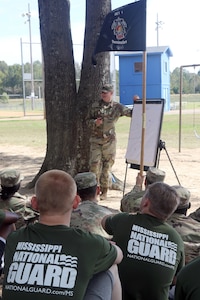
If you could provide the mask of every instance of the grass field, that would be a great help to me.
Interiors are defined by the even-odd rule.
[[[34,148],[44,148],[46,144],[46,122],[44,119],[36,120],[14,120],[1,120],[0,125],[0,143],[4,144],[26,146],[30,146]],[[161,133],[161,139],[166,142],[166,147],[178,148],[179,144],[179,114],[164,114],[164,115]],[[200,140],[195,135],[194,128],[194,118],[193,114],[183,114],[182,117],[181,142],[181,147],[186,148],[200,148]],[[121,117],[118,121],[116,125],[117,136],[118,140],[117,146],[122,149],[126,148],[129,134],[130,127],[130,123],[131,119],[126,117]],[[198,126],[195,126],[197,130],[197,133],[200,134],[200,123],[198,119]],[[200,117],[200,114],[197,115]]]
[[[0,103],[0,140],[1,144],[5,144],[27,146],[38,148],[44,148],[46,144],[46,122],[42,117],[44,113],[41,99],[36,99],[34,105],[34,110],[31,109],[30,100],[26,100],[25,112],[26,120],[16,120],[16,116],[18,118],[24,117],[23,100],[9,100],[9,103],[5,104]],[[161,134],[160,138],[165,142],[167,147],[179,148],[179,137],[181,137],[181,147],[186,148],[200,148],[200,139],[196,137],[195,132],[200,136],[200,97],[199,93],[194,95],[183,95],[182,100],[184,104],[182,108],[183,112],[181,119],[181,132],[179,132],[179,112],[178,108],[170,112],[164,114]],[[118,147],[123,149],[127,147],[127,143],[130,129],[130,118],[122,117],[117,121],[116,128],[118,140]],[[179,103],[179,95],[171,95],[171,103]],[[35,120],[28,118],[31,116],[41,116],[41,119]]]

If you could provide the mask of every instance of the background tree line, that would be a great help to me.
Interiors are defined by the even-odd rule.
[[[23,94],[22,66],[20,64],[8,65],[5,61],[0,61],[0,96],[4,93],[11,95],[18,95],[20,99]],[[183,71],[183,93],[188,94],[200,93],[200,70],[196,73],[192,73],[185,69]],[[42,87],[43,81],[43,72],[42,63],[39,61],[35,61],[33,64],[33,68],[35,95],[39,97],[39,91]],[[176,67],[170,75],[171,94],[179,94],[180,76],[180,68]],[[77,62],[75,64],[76,74],[77,88],[79,85],[80,78],[81,72],[81,65]],[[24,81],[25,91],[25,95],[30,95],[31,91],[31,81]],[[24,73],[31,73],[31,65],[27,62],[24,66]],[[118,87],[119,80],[119,72],[120,71],[116,70],[116,86]],[[118,88],[117,89],[116,93],[118,96]]]

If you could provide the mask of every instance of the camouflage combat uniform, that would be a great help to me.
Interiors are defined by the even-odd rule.
[[[139,212],[140,206],[141,201],[143,196],[145,192],[144,190],[141,190],[141,188],[137,186],[134,186],[134,187],[131,191],[124,195],[121,201],[121,203],[120,210],[123,212],[134,213]]]
[[[119,103],[113,101],[106,103],[102,100],[94,103],[91,109],[89,120],[89,125],[92,130],[90,141],[91,146],[90,149],[90,171],[96,174],[98,180],[98,184],[100,184],[101,188],[109,188],[109,174],[114,163],[116,154],[116,141],[115,124],[120,116],[125,116],[132,117],[132,110],[126,107]],[[103,120],[103,124],[96,127],[95,120],[101,117]]]
[[[103,228],[102,229],[101,222],[102,218],[106,215],[112,214],[114,212],[103,206],[101,206],[96,203],[89,200],[86,200],[79,204],[79,205],[77,209],[72,211],[70,226],[83,229],[92,233],[98,234],[108,239],[112,239],[112,236],[108,235]]]
[[[25,196],[20,194],[18,191],[20,188],[20,184],[21,182],[24,178],[20,173],[18,170],[12,169],[5,169],[0,172],[1,188],[2,188],[0,196],[0,209],[7,210],[11,211],[19,215],[19,219],[16,223],[16,228],[18,229],[23,226],[27,223],[34,220],[38,218],[38,213],[32,210],[30,200]],[[15,189],[13,190],[15,191],[12,190],[12,194],[10,189]],[[6,198],[3,197],[6,195]]]
[[[22,227],[23,226],[25,226],[28,221],[33,220],[38,217],[38,213],[33,211],[31,208],[31,206],[30,202],[27,197],[20,194],[21,193],[16,192],[13,196],[5,200],[2,200],[0,197],[0,209],[7,210],[11,211],[19,215],[19,218],[17,222],[16,223],[16,229],[18,229]]]
[[[167,221],[180,235],[181,236],[184,243],[185,253],[185,262],[187,263],[194,259],[195,258],[200,255],[200,223],[188,216],[187,216],[183,213],[181,213],[182,208],[183,209],[187,210],[189,208],[190,191],[185,188],[181,186],[173,186],[176,190],[180,198],[180,201],[179,205],[177,209]]]
[[[191,218],[186,216],[183,214],[174,213],[167,221],[167,223],[171,225],[180,235],[181,236],[184,243],[185,251],[185,257],[186,263],[187,263],[193,259],[200,255],[200,223],[196,221]]]
[[[139,212],[140,206],[140,204],[142,200],[143,195],[145,194],[145,190],[142,190],[142,186],[135,185],[131,191],[124,195],[121,201],[120,209],[122,212],[135,213]],[[158,182],[163,182],[165,177],[165,172],[154,167],[149,167],[148,171],[147,169],[146,178],[147,178],[146,182],[146,186],[151,183]]]
[[[197,209],[188,216],[195,220],[199,222],[200,222],[200,208]]]

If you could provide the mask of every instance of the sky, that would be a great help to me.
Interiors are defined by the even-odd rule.
[[[172,71],[177,67],[184,65],[191,65],[200,64],[200,49],[199,26],[199,0],[147,0],[147,14],[146,25],[147,33],[146,38],[147,46],[157,46],[157,41],[159,46],[169,46],[173,54],[170,60],[170,71]],[[29,6],[31,13],[31,22],[32,56],[33,61],[41,59],[40,34],[39,29],[38,4],[38,0],[0,0],[0,61],[5,61],[8,65],[12,65],[16,63],[22,63],[30,62],[30,36],[29,23],[26,15],[29,11]],[[85,12],[85,0],[71,0],[71,22],[72,36],[74,47],[74,53],[75,61],[80,63],[82,58],[82,49],[84,34]],[[112,9],[134,2],[129,0],[111,0],[112,5]],[[189,71],[196,72],[200,69],[200,66],[188,68]],[[156,24],[157,20],[161,24],[160,29],[156,30]]]

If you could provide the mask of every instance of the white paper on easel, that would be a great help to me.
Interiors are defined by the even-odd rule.
[[[146,121],[144,147],[144,166],[154,166],[155,164],[158,150],[158,146],[159,142],[162,123],[164,100],[151,100],[146,102]],[[133,110],[128,142],[127,150],[125,158],[127,163],[133,164],[140,165],[141,146],[142,124],[142,103],[136,103]]]

